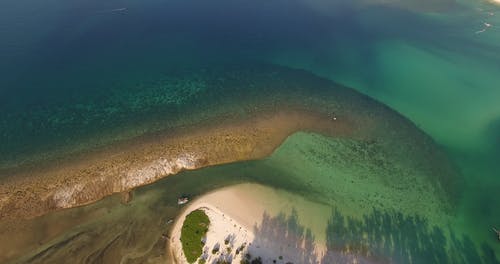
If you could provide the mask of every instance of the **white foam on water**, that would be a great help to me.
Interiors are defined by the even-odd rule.
[[[188,153],[184,153],[175,158],[171,159],[164,158],[160,158],[143,167],[138,169],[134,169],[125,174],[121,179],[116,189],[125,190],[129,189],[149,183],[151,183],[167,175],[175,174],[184,169],[195,169],[197,162],[200,159],[196,155]]]
[[[113,192],[121,192],[129,190],[136,187],[151,183],[168,175],[175,174],[184,169],[195,169],[196,165],[200,158],[194,154],[184,153],[174,158],[169,158],[171,159],[161,157],[145,166],[133,169],[123,174],[113,187]],[[52,198],[58,208],[69,208],[81,204],[81,200],[86,195],[82,193],[87,185],[90,187],[96,186],[103,183],[107,180],[105,175],[101,175],[97,180],[85,184],[81,183],[62,187],[56,190]]]
[[[79,183],[71,186],[64,187],[60,189],[57,190],[53,196],[53,200],[54,200],[58,208],[68,208],[77,205],[77,195],[83,190],[85,185]]]

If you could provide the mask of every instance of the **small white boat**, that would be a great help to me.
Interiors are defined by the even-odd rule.
[[[178,198],[178,202],[177,200],[178,205],[182,205],[187,203],[189,202],[189,198],[187,197],[182,197]]]

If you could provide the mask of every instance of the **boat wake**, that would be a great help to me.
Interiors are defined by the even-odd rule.
[[[124,7],[120,8],[118,8],[107,10],[96,11],[98,12],[96,13],[119,13],[124,12],[128,10],[128,8]]]

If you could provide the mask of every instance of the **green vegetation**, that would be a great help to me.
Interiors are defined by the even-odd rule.
[[[258,257],[254,259],[250,262],[248,263],[253,264],[261,264],[263,263],[261,257]]]
[[[218,253],[220,248],[219,249],[219,245],[217,243],[212,250],[212,254],[214,254],[214,255]]]
[[[262,258],[260,256],[256,258],[252,259],[252,256],[248,253],[246,253],[245,256],[245,258],[240,261],[240,264],[262,264]]]
[[[196,210],[187,215],[182,227],[181,234],[181,239],[183,251],[186,258],[189,263],[193,263],[200,257],[202,253],[203,245],[202,239],[205,235],[208,229],[210,222],[208,217],[203,210]]]
[[[259,257],[257,258],[253,260],[252,260],[251,264],[262,264],[263,263],[261,257]]]
[[[238,249],[237,247],[236,254],[237,255],[240,253],[238,252],[242,252],[244,249],[246,245],[246,243],[243,243]]]

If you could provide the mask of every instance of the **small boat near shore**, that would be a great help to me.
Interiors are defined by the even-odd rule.
[[[189,198],[185,196],[181,197],[179,197],[177,201],[178,206],[179,205],[182,205],[187,203],[189,202]]]

